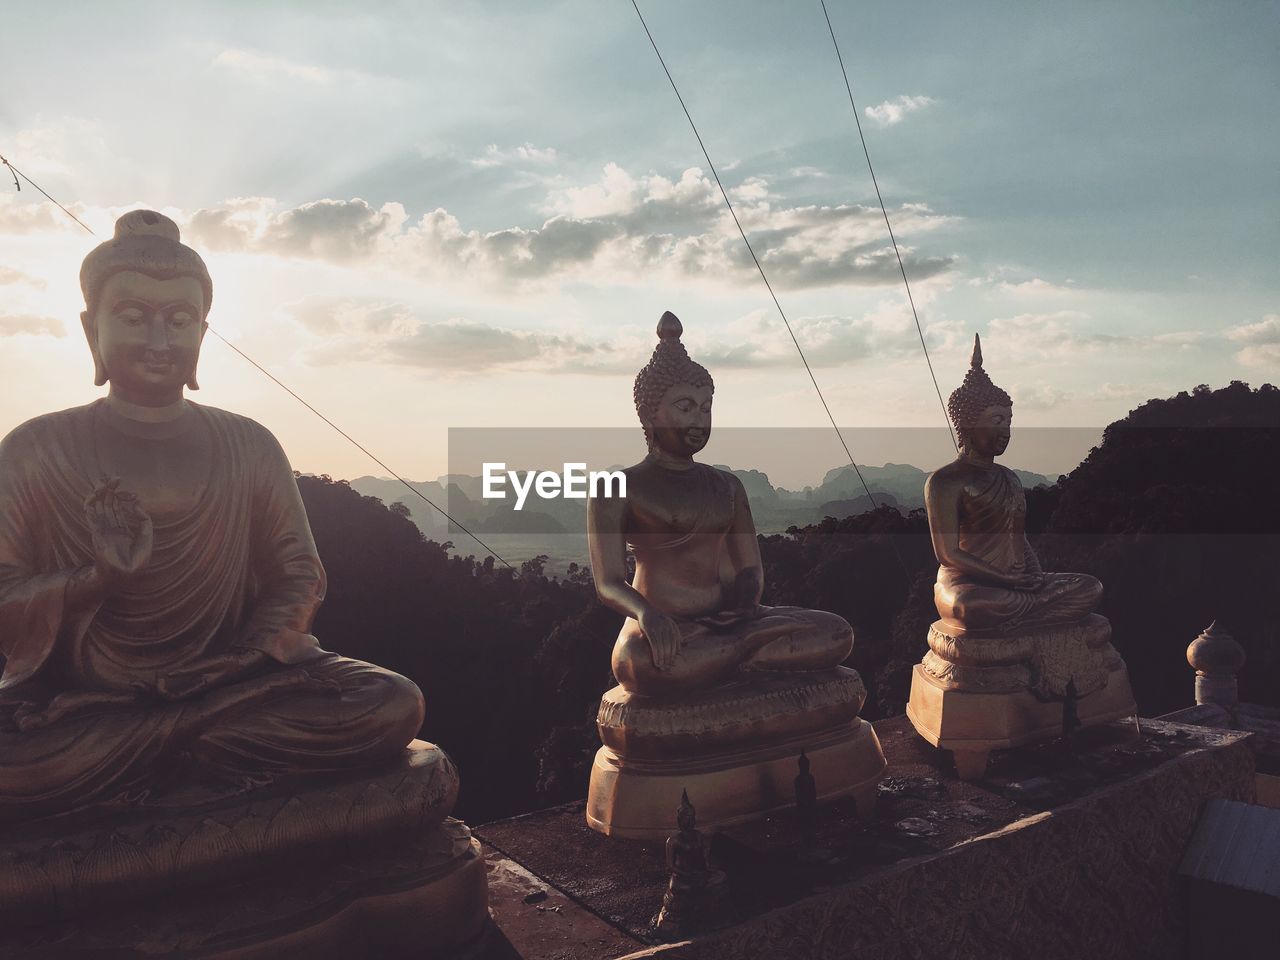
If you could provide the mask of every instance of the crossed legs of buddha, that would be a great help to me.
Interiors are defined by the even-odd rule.
[[[22,728],[12,723],[14,695],[8,697],[8,729],[0,729],[0,824],[105,803],[141,798],[195,779],[217,797],[289,777],[336,772],[391,760],[417,735],[424,714],[419,688],[404,677],[372,665],[329,653],[318,659],[296,667],[284,666],[184,702],[139,705],[121,693],[115,705],[106,697],[98,708]]]
[[[613,649],[612,664],[617,682],[629,692],[644,695],[663,695],[708,687],[731,676],[736,670],[772,672],[823,670],[838,666],[851,652],[854,636],[848,623],[835,614],[796,607],[760,607],[757,616],[722,627],[692,620],[676,620],[681,632],[681,646],[670,668],[662,671],[655,667],[649,643],[635,618],[626,619]]]

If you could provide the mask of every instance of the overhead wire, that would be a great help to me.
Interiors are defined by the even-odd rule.
[[[740,221],[690,112],[645,20],[636,0],[631,0],[633,6],[647,37],[692,130],[734,223],[793,343],[829,420],[846,455],[873,508],[878,509],[879,505],[851,451],[833,415],[802,347]],[[889,543],[909,580],[910,576],[905,561],[891,537]]]
[[[835,50],[871,178],[899,267],[921,345],[926,361],[953,445],[958,453],[959,447],[931,360],[901,254],[879,186],[852,93],[849,79],[826,5],[825,0],[820,1]]]
[[[211,326],[207,325],[209,331],[242,358],[271,380],[379,466],[389,473],[412,493],[438,512],[449,522],[476,542],[489,554],[509,568],[514,569],[513,565],[490,547],[478,536],[444,510],[333,421],[322,413],[286,384]],[[15,175],[15,185],[21,190],[16,177],[21,177],[71,218],[92,236],[97,237],[96,232],[12,164],[1,154],[0,162]]]
[[[642,26],[686,117],[719,189],[726,206],[788,332],[819,398],[821,404],[856,474],[873,506],[879,506],[849,448],[824,396],[802,347],[740,221],[690,112],[645,20],[636,0],[631,0]]]

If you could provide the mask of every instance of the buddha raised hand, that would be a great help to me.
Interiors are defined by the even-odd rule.
[[[938,613],[948,625],[966,630],[1009,632],[1032,626],[1078,620],[1095,610],[1102,596],[1101,582],[1086,574],[1044,573],[1025,535],[1026,504],[1022,485],[1013,471],[994,462],[1009,446],[1013,405],[1009,395],[991,381],[983,366],[980,342],[976,334],[971,366],[961,386],[950,395],[947,409],[959,439],[960,454],[954,462],[934,472],[926,482],[925,499],[933,547],[940,565],[934,592]]]
[[[632,694],[663,694],[711,686],[741,669],[757,671],[817,670],[839,665],[851,652],[853,637],[849,624],[835,614],[798,608],[761,606],[763,582],[758,540],[745,490],[735,475],[692,460],[710,437],[713,382],[708,370],[690,359],[681,341],[681,322],[668,311],[657,326],[659,341],[651,359],[635,378],[634,400],[650,451],[643,461],[626,469],[626,497],[592,499],[589,505],[589,536],[592,570],[600,601],[627,617],[613,649],[612,666],[619,685]],[[637,562],[633,584],[626,580],[626,548],[630,544]]]
[[[275,437],[251,419],[184,400],[183,387],[196,388],[196,369],[213,287],[203,259],[180,241],[177,225],[157,212],[139,210],[120,217],[113,238],[89,253],[80,272],[86,307],[82,320],[99,384],[110,383],[108,396],[84,406],[36,417],[0,441],[0,649],[6,660],[0,691],[0,823],[148,794],[165,784],[198,780],[216,795],[287,776],[343,770],[394,756],[416,735],[424,712],[415,684],[384,669],[324,651],[308,630],[325,591],[325,580],[292,470]]]

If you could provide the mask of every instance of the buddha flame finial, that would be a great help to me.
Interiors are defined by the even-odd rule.
[[[962,383],[949,397],[947,405],[948,414],[963,445],[963,428],[974,425],[984,410],[992,406],[1012,407],[1012,399],[1008,393],[993,383],[983,366],[983,359],[979,334],[975,334],[974,344],[970,366]]]
[[[683,330],[682,324],[676,315],[669,311],[665,311],[659,320],[656,331],[660,341],[677,340],[682,336]]]

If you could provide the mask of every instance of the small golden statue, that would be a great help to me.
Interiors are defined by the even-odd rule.
[[[1110,643],[1110,622],[1094,612],[1102,597],[1102,583],[1086,574],[1044,572],[1025,534],[1026,497],[1016,473],[994,461],[1007,449],[1011,436],[1012,398],[985,373],[980,340],[976,335],[970,369],[948,401],[948,411],[960,443],[959,457],[927,478],[925,498],[932,542],[940,565],[934,591],[939,618],[929,630],[929,652],[914,671],[908,714],[919,733],[935,745],[951,749],[961,778],[981,777],[989,750],[1056,736],[1061,728],[1062,702],[1074,692],[1081,726],[1132,715],[1135,709],[1124,664]]]
[[[604,745],[596,758],[588,804],[588,822],[605,833],[635,837],[665,837],[667,815],[685,783],[696,786],[705,822],[717,824],[754,817],[791,802],[791,771],[801,747],[806,747],[829,797],[857,791],[869,808],[884,760],[872,729],[857,717],[866,693],[856,672],[839,666],[852,649],[853,631],[841,617],[821,611],[760,605],[763,582],[758,540],[745,490],[735,475],[693,461],[710,437],[713,382],[707,370],[687,356],[680,321],[668,311],[659,321],[654,355],[636,377],[633,396],[649,449],[648,457],[626,470],[626,497],[595,497],[589,503],[589,542],[593,575],[600,600],[627,617],[613,649],[612,666],[619,686],[605,694],[597,720]],[[629,544],[635,555],[634,582],[627,582],[626,552]]]
[[[653,921],[658,933],[668,940],[680,939],[728,920],[730,906],[725,874],[710,864],[706,839],[696,827],[696,812],[685,791],[677,811],[678,832],[668,837],[665,846],[666,865],[670,875],[660,911]]]
[[[119,218],[113,238],[88,253],[79,275],[87,309],[81,314],[98,385],[111,384],[105,399],[30,420],[0,441],[0,651],[5,659],[0,688],[0,830],[0,851],[27,843],[29,822],[59,814],[57,830],[41,823],[36,832],[71,831],[79,840],[33,853],[44,865],[58,910],[116,889],[164,891],[191,881],[182,858],[151,848],[166,836],[209,829],[181,818],[195,804],[248,803],[267,786],[298,788],[256,819],[229,813],[220,821],[245,823],[219,865],[227,877],[260,869],[262,860],[356,843],[365,829],[388,829],[404,803],[417,804],[416,837],[441,829],[457,795],[458,775],[441,749],[415,740],[424,715],[417,685],[393,672],[323,650],[309,628],[325,592],[325,578],[293,472],[276,438],[252,419],[185,400],[182,388],[197,389],[196,369],[213,291],[208,269],[168,217],[140,209]],[[363,821],[342,828],[348,808],[322,809],[364,789],[356,771],[389,775],[402,797],[392,809],[370,794]],[[436,840],[458,848],[441,862],[441,871],[463,870],[481,898],[462,923],[483,922],[483,869],[456,825]],[[70,862],[76,844],[133,844],[134,856]],[[90,807],[123,817],[80,836],[72,814]],[[306,792],[316,782],[334,783],[331,794]]]

